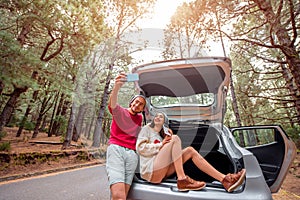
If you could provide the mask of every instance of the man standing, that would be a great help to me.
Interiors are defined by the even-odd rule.
[[[138,157],[135,151],[136,140],[139,132],[140,132],[142,124],[142,115],[140,114],[144,109],[146,102],[145,96],[137,95],[132,98],[129,104],[129,108],[123,108],[118,103],[118,92],[126,80],[126,74],[122,73],[115,78],[115,84],[110,95],[108,108],[113,117],[109,141],[109,145],[107,150],[106,165],[112,200],[126,200],[127,195],[131,185],[138,162]]]

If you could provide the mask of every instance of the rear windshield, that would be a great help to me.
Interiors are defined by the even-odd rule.
[[[203,93],[201,94],[197,94],[189,96],[179,97],[159,96],[152,96],[151,99],[151,104],[156,107],[163,107],[182,106],[204,106],[210,106],[214,103],[215,99],[215,95],[212,93]]]

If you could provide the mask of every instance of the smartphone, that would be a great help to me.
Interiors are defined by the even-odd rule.
[[[137,73],[133,73],[131,74],[127,74],[127,80],[125,81],[130,82],[138,81],[139,79],[139,75]]]
[[[164,132],[166,135],[171,136],[171,135],[168,130],[170,130],[165,126],[163,126]]]

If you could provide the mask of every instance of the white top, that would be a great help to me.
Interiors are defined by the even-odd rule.
[[[148,181],[150,181],[152,176],[153,168],[153,164],[156,157],[162,145],[162,142],[163,138],[149,126],[151,124],[146,124],[141,130],[138,136],[138,138],[136,144],[136,150],[139,155],[140,159],[140,173],[142,178]]]

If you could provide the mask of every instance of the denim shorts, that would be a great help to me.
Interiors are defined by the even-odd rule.
[[[138,162],[138,156],[134,150],[123,147],[118,145],[112,144],[110,144],[107,149],[106,162],[106,169],[108,177],[109,184],[110,186],[116,183],[122,182],[131,185],[135,172]]]

